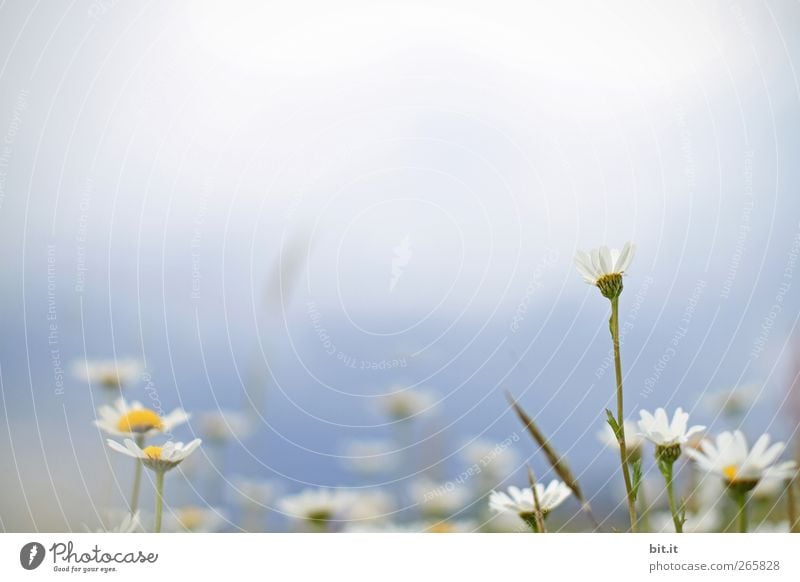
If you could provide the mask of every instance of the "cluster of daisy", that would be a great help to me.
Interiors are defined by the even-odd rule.
[[[513,400],[511,404],[558,478],[539,483],[529,468],[527,487],[506,484],[522,466],[508,445],[475,438],[462,446],[462,461],[469,468],[448,482],[410,453],[425,419],[434,415],[440,401],[432,391],[411,387],[393,387],[377,400],[379,410],[393,430],[389,438],[342,442],[341,461],[362,479],[383,481],[382,487],[309,487],[287,494],[277,482],[243,478],[226,479],[224,446],[246,439],[255,432],[251,417],[231,410],[196,415],[192,424],[202,434],[208,458],[220,454],[214,482],[228,484],[242,531],[262,531],[269,511],[282,515],[294,530],[314,532],[408,532],[533,531],[541,534],[555,527],[551,515],[571,496],[597,529],[602,530],[574,475],[532,418]],[[607,423],[599,434],[601,441],[618,452],[624,495],[630,522],[629,531],[717,531],[730,528],[736,520],[741,531],[748,530],[748,506],[775,499],[797,475],[797,464],[780,458],[787,446],[764,433],[751,444],[741,430],[708,436],[705,426],[689,424],[689,413],[678,406],[671,415],[663,408],[639,411],[635,422],[625,414],[619,323],[619,303],[636,248],[629,243],[619,250],[604,247],[576,254],[575,263],[583,279],[610,301],[609,329],[613,345],[616,410],[606,410]],[[137,531],[144,519],[138,503],[144,468],[155,476],[154,530],[187,531],[216,531],[235,520],[224,507],[190,505],[174,508],[163,520],[165,475],[189,458],[201,445],[199,437],[185,444],[171,439],[173,431],[189,422],[191,416],[180,407],[166,414],[122,397],[122,389],[133,385],[144,369],[136,360],[86,362],[75,367],[76,374],[116,396],[114,401],[99,407],[95,423],[108,437],[109,449],[134,459],[133,487],[126,514],[114,531]],[[757,388],[749,387],[709,397],[708,402],[728,420],[736,421],[757,397]],[[771,519],[756,530],[797,527],[798,523]],[[725,521],[723,504],[717,502],[727,492],[737,519]],[[645,470],[646,448],[652,448],[651,459],[658,471],[653,479]],[[689,486],[680,488],[684,467],[691,477]],[[402,485],[407,474],[420,475],[408,485]],[[184,475],[193,469],[183,466]]]
[[[684,450],[697,468],[721,478],[724,488],[735,501],[740,531],[747,531],[747,501],[751,492],[762,482],[791,482],[798,472],[795,461],[778,461],[786,446],[783,442],[772,443],[769,434],[762,434],[751,448],[741,430],[719,433],[715,439],[703,438],[705,426],[689,426],[689,414],[679,407],[670,419],[665,409],[659,408],[652,413],[642,409],[637,424],[624,418],[621,367],[619,358],[618,301],[623,289],[623,278],[634,256],[634,246],[629,243],[620,251],[604,247],[588,252],[579,252],[574,259],[578,270],[586,282],[597,287],[603,296],[611,300],[612,311],[610,326],[614,346],[617,377],[617,416],[608,410],[609,424],[600,435],[602,441],[620,450],[633,532],[641,526],[634,504],[640,494],[642,475],[642,450],[645,442],[653,443],[655,461],[664,479],[671,520],[676,532],[682,532],[691,518],[694,529],[707,522],[708,511],[702,517],[687,515],[685,505],[676,501],[674,489],[674,466]],[[754,391],[751,387],[712,397],[718,409],[727,416],[736,417],[752,403]],[[648,509],[644,502],[643,513]]]

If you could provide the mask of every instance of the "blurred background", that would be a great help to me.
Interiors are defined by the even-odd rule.
[[[80,0],[71,3],[10,1],[0,5],[0,347],[0,528],[9,531],[94,529],[109,508],[125,508],[131,464],[109,450],[94,423],[97,407],[116,397],[80,372],[89,360],[137,362],[123,395],[166,411],[181,406],[193,416],[174,438],[204,438],[207,443],[168,487],[168,503],[215,509],[219,530],[251,529],[240,518],[243,483],[263,485],[262,529],[288,528],[274,496],[312,487],[378,488],[392,492],[397,515],[418,511],[414,490],[422,478],[471,488],[463,515],[480,521],[481,491],[510,484],[525,485],[527,462],[544,481],[554,476],[508,406],[504,392],[512,392],[567,457],[601,515],[620,508],[616,456],[597,439],[614,386],[607,324],[608,302],[580,279],[571,261],[576,250],[635,241],[638,247],[620,305],[628,409],[682,406],[713,431],[736,428],[792,440],[800,415],[796,376],[800,234],[800,95],[795,61],[800,52],[800,7],[794,2],[402,2],[136,2]],[[482,449],[509,451],[502,469],[462,478]],[[730,389],[747,395],[743,411],[723,410]],[[405,395],[417,409],[409,419],[390,407]]]

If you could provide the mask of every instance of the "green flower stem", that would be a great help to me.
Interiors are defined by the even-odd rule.
[[[160,533],[162,521],[163,503],[164,476],[166,472],[163,470],[156,470],[156,497],[155,514],[154,533]]]
[[[663,460],[658,463],[660,469],[665,480],[669,506],[673,521],[676,533],[683,533],[683,521],[679,515],[677,506],[675,500],[673,481],[673,472],[674,461]]]
[[[617,407],[617,421],[619,428],[619,444],[621,464],[625,485],[631,532],[637,532],[637,518],[634,495],[628,463],[628,457],[624,429],[623,383],[622,376],[619,337],[618,304],[618,296],[611,298],[611,317],[609,323],[613,346],[615,363]]]
[[[135,459],[135,468],[132,493],[131,495],[130,508],[130,513],[134,515],[138,508],[138,503],[141,485],[142,472],[143,464],[141,459]],[[135,438],[136,445],[141,449],[144,444],[144,435],[140,435]]]
[[[747,493],[742,491],[734,491],[733,495],[737,505],[738,514],[739,532],[744,533],[748,532],[747,503]]]
[[[648,504],[644,490],[644,487],[640,485],[638,492],[637,499],[640,508],[639,515],[639,522],[641,526],[640,531],[650,532],[651,530],[648,511]]]

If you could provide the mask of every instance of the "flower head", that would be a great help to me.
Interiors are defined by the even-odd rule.
[[[755,383],[741,384],[731,389],[719,391],[707,394],[703,398],[703,403],[708,411],[714,414],[722,413],[724,416],[735,417],[742,415],[756,404],[763,393],[763,386]]]
[[[491,440],[477,439],[464,446],[460,453],[463,459],[469,466],[478,466],[481,470],[480,474],[493,481],[502,481],[519,468],[519,460],[513,449],[505,443],[499,443]]]
[[[120,360],[89,360],[73,362],[72,371],[76,377],[110,390],[120,389],[137,381],[143,370],[142,363],[135,359],[129,358]]]
[[[675,411],[671,423],[664,408],[657,408],[654,414],[644,410],[640,411],[640,419],[638,423],[639,434],[654,444],[658,447],[667,447],[686,444],[692,436],[705,430],[705,426],[693,426],[687,430],[689,414],[683,411],[680,406]]]
[[[498,513],[507,512],[513,512],[526,519],[535,513],[535,502],[532,488],[520,489],[514,486],[508,488],[508,493],[495,491],[491,493],[489,500],[490,509]],[[545,516],[564,501],[572,492],[564,482],[553,480],[546,487],[540,483],[535,484],[537,496],[541,510]]]
[[[584,251],[577,251],[575,257],[575,264],[584,281],[599,288],[604,296],[610,299],[618,297],[622,290],[622,277],[630,265],[635,252],[635,246],[628,241],[621,250],[611,249],[605,246],[592,250],[588,253]]]
[[[234,440],[243,440],[250,436],[253,431],[253,423],[249,417],[242,413],[230,410],[218,410],[211,412],[207,412],[200,415],[199,420],[199,430],[206,440],[212,443],[217,443],[222,444]]]
[[[132,514],[126,511],[124,516],[118,526],[107,529],[103,527],[96,529],[94,533],[133,533],[141,530],[142,528],[140,512],[138,510]]]
[[[785,449],[785,444],[781,442],[773,443],[770,447],[770,436],[764,433],[750,450],[743,432],[737,430],[733,432],[724,432],[717,436],[716,441],[706,440],[701,444],[701,450],[688,449],[687,454],[703,469],[721,475],[729,487],[735,486],[748,490],[753,488],[763,477],[786,478],[792,477],[797,469],[793,461],[774,463]]]
[[[454,482],[436,482],[424,476],[411,483],[409,487],[409,491],[412,501],[419,506],[420,510],[425,516],[441,518],[449,517],[463,508],[472,495],[467,488],[456,486]]]
[[[202,440],[196,439],[185,445],[181,442],[168,442],[161,446],[149,446],[141,448],[131,439],[124,439],[124,445],[108,438],[107,442],[110,448],[116,451],[141,460],[145,466],[155,471],[167,471],[176,467],[201,445]]]
[[[150,436],[159,432],[169,433],[176,427],[188,421],[190,417],[182,408],[178,408],[163,417],[153,410],[146,408],[138,401],[128,403],[121,397],[115,401],[114,406],[104,405],[98,408],[99,419],[94,424],[107,433],[116,436],[124,437],[141,436]]]
[[[206,507],[191,505],[181,507],[172,509],[171,513],[167,515],[165,527],[166,531],[179,532],[206,533],[222,531],[229,522],[228,518],[224,509],[212,507]]]
[[[286,513],[290,519],[304,523],[318,529],[326,529],[331,521],[342,519],[350,509],[355,501],[355,497],[350,491],[339,489],[318,488],[320,489],[305,489],[299,493],[282,498],[278,503],[280,510]]]
[[[381,397],[380,403],[382,411],[388,416],[394,420],[406,420],[428,411],[435,405],[436,399],[430,392],[409,388],[397,388]]]

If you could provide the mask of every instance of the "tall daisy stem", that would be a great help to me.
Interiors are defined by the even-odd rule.
[[[674,473],[673,468],[674,462],[664,461],[659,462],[659,467],[665,480],[668,502],[676,533],[683,533],[683,521],[679,515],[677,506],[675,500],[673,481],[674,481],[673,476]]]
[[[637,499],[639,506],[639,516],[640,530],[647,532],[651,531],[648,509],[650,508],[644,491],[644,487],[640,487],[638,492]]]
[[[746,533],[748,529],[747,506],[747,493],[740,491],[734,492],[734,496],[737,506],[738,513],[737,513],[739,529],[739,532]]]
[[[637,518],[633,488],[628,463],[628,456],[624,431],[624,419],[623,386],[619,338],[618,303],[618,296],[610,298],[611,304],[611,316],[609,324],[613,345],[615,365],[617,406],[617,421],[619,428],[619,445],[621,464],[625,485],[631,532],[637,532]]]
[[[160,533],[162,521],[163,503],[163,495],[165,470],[156,470],[156,499],[155,512],[154,533]]]
[[[131,498],[130,505],[130,514],[135,514],[138,508],[138,503],[141,485],[143,464],[141,459],[136,459],[135,464],[135,468]],[[141,435],[136,437],[135,441],[137,446],[141,449],[144,443],[144,436]]]

